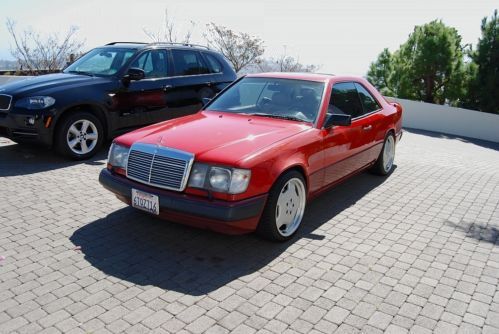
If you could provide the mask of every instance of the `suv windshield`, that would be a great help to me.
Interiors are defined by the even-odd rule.
[[[100,76],[112,76],[128,61],[130,57],[134,55],[137,50],[128,48],[98,48],[93,50],[92,50],[77,60],[63,71],[65,73],[70,73]]]
[[[210,104],[205,110],[221,111],[225,112],[238,113],[309,122],[314,122],[317,117],[324,89],[324,83],[302,80],[270,78],[247,77],[242,79],[231,87]]]

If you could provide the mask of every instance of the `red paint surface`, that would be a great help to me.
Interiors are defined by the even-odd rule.
[[[239,200],[267,193],[277,178],[286,170],[292,168],[299,168],[306,178],[309,198],[374,163],[381,150],[384,139],[389,131],[399,134],[402,124],[402,109],[397,105],[388,103],[366,80],[356,77],[287,73],[268,73],[249,75],[255,77],[271,77],[326,82],[327,89],[321,106],[317,124],[306,123],[255,116],[240,115],[213,111],[201,111],[196,114],[160,123],[131,132],[114,140],[121,145],[131,146],[134,142],[153,143],[193,153],[196,161],[228,166],[251,169],[252,174],[249,187],[245,193],[234,195],[214,193],[215,198],[231,201]],[[326,115],[331,89],[335,82],[353,81],[361,83],[375,97],[382,108],[377,112],[352,121],[352,125],[347,127],[335,126],[330,129],[322,129]],[[193,216],[188,219],[178,219],[184,222],[189,221],[193,224],[202,225],[202,219]],[[186,193],[204,196],[202,191],[187,188]],[[256,226],[254,222],[248,225],[246,221],[243,229]],[[370,125],[372,130],[366,131],[362,129]]]

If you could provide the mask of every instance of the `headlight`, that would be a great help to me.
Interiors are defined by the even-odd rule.
[[[32,96],[34,97],[29,97],[23,98],[17,101],[15,105],[17,107],[19,107],[27,109],[42,109],[47,108],[55,104],[56,100],[52,97],[48,96]]]
[[[192,187],[200,188],[204,188],[206,179],[206,175],[209,168],[209,166],[199,163],[195,163],[191,171],[189,182],[189,186]]]
[[[227,192],[229,188],[230,184],[231,176],[231,172],[229,169],[216,167],[212,167],[210,170],[209,177],[209,182],[212,189],[216,191],[223,192]]]
[[[200,163],[195,163],[191,171],[188,187],[201,188],[218,192],[237,194],[244,192],[248,186],[251,174],[250,170],[211,166]]]
[[[129,152],[129,148],[115,143],[113,143],[110,148],[108,158],[108,164],[112,165],[113,167],[117,167],[125,169],[127,164],[128,156]]]

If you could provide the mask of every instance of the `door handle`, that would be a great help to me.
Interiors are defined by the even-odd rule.
[[[364,131],[368,131],[372,129],[372,125],[367,125],[369,126],[364,126],[363,129]]]
[[[171,85],[165,85],[163,88],[164,91],[166,91],[174,87]]]

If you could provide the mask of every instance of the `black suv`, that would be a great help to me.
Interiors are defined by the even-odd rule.
[[[61,153],[75,159],[86,159],[95,154],[104,140],[138,127],[193,113],[201,108],[203,99],[212,97],[237,78],[235,72],[222,55],[207,48],[190,44],[164,43],[141,43],[113,42],[88,52],[60,73],[40,76],[0,86],[0,134],[17,142],[31,141],[54,147]]]

